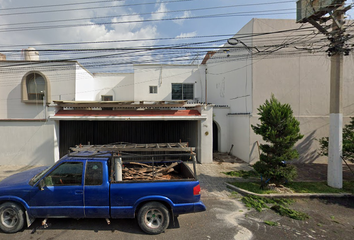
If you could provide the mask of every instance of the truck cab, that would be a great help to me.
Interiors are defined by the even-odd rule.
[[[28,226],[37,218],[130,218],[137,218],[138,223],[142,230],[150,234],[157,234],[163,232],[167,227],[171,218],[181,214],[205,211],[205,206],[200,200],[200,186],[195,173],[181,160],[171,158],[171,154],[166,158],[159,154],[160,159],[156,160],[156,155],[141,155],[137,158],[130,154],[126,158],[108,151],[78,151],[63,157],[51,167],[45,169],[40,168],[16,174],[0,182],[0,229],[5,232],[16,232],[22,229],[26,221]]]

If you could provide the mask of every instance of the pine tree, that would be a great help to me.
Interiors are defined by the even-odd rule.
[[[261,135],[263,140],[267,143],[259,145],[262,152],[260,156],[260,161],[253,165],[254,169],[259,173],[267,180],[278,185],[282,183],[286,180],[291,180],[295,178],[297,174],[296,166],[285,164],[292,160],[298,158],[299,155],[297,151],[294,147],[295,143],[303,137],[300,133],[299,122],[293,116],[293,112],[289,104],[282,104],[272,95],[270,100],[266,100],[266,102],[258,108],[260,124],[252,125],[252,128],[256,134]]]
[[[354,117],[351,117],[351,119],[350,123],[346,125],[343,129],[342,138],[342,158],[345,160],[349,160],[353,162],[354,162]],[[329,139],[328,137],[324,137],[320,139],[319,138],[320,148],[321,148],[320,153],[322,155],[328,156],[328,149]]]

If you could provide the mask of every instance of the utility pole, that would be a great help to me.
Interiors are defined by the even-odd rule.
[[[348,36],[344,34],[345,30],[343,26],[344,24],[344,13],[349,10],[351,6],[345,8],[344,5],[345,0],[301,0],[297,2],[297,22],[303,23],[308,22],[318,29],[321,33],[325,34],[330,41],[330,46],[327,52],[331,59],[330,82],[330,126],[329,139],[328,158],[327,181],[328,185],[335,188],[342,188],[343,184],[342,151],[342,128],[343,124],[342,101],[343,73],[343,55],[348,55],[349,50],[345,48],[345,42]],[[326,28],[319,24],[331,20],[332,20],[331,32],[328,32]],[[324,15],[330,15],[325,17],[323,17]]]
[[[342,128],[343,124],[342,101],[343,70],[343,52],[342,50],[344,45],[343,38],[343,21],[344,15],[341,7],[334,11],[333,15],[331,49],[334,49],[331,51],[330,86],[330,130],[329,139],[328,158],[327,181],[328,185],[335,188],[342,188],[343,177],[342,160],[341,158],[342,154]]]

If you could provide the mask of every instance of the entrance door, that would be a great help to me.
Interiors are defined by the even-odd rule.
[[[214,121],[213,124],[213,152],[218,152],[218,137],[219,139],[218,132],[218,127],[216,123]]]

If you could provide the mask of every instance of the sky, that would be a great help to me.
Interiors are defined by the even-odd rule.
[[[76,60],[92,71],[99,72],[130,71],[128,66],[132,63],[150,63],[154,64],[167,63],[199,63],[204,56],[207,49],[183,50],[176,52],[165,48],[173,46],[198,46],[208,48],[216,47],[223,44],[253,18],[296,19],[296,0],[249,0],[245,1],[237,0],[63,0],[59,1],[43,0],[0,0],[0,52],[6,54],[8,60],[23,60],[22,48],[33,47],[39,51],[40,60]],[[110,67],[108,63],[112,63],[116,67]]]

